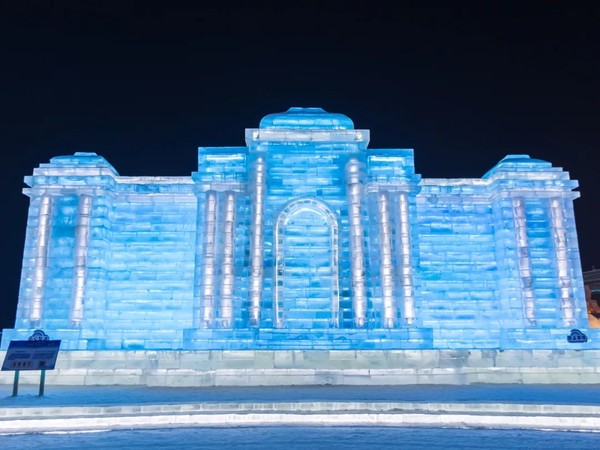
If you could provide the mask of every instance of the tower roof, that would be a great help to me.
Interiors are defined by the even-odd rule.
[[[342,114],[336,113],[329,113],[318,107],[309,107],[305,108],[299,107],[291,107],[288,111],[266,115],[261,121],[259,127],[261,129],[319,129],[350,130],[354,130],[354,125],[351,119]]]

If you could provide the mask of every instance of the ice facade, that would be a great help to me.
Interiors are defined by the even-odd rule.
[[[55,157],[25,178],[30,202],[22,274],[15,328],[3,332],[3,349],[10,339],[27,338],[36,328],[63,342],[63,349],[473,349],[600,348],[588,327],[573,208],[577,185],[563,169],[525,155],[508,155],[480,179],[424,179],[415,171],[413,149],[368,149],[369,131],[356,129],[348,117],[314,108],[292,108],[286,112],[265,116],[257,129],[246,129],[246,147],[198,148],[198,171],[183,177],[123,177],[103,158],[91,152]],[[591,339],[586,342],[567,342],[567,336],[575,327]]]

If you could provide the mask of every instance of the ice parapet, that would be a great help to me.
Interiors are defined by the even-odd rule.
[[[594,338],[585,343],[566,341],[572,327],[586,328],[585,302],[573,211],[576,184],[564,170],[525,155],[508,155],[480,179],[423,179],[415,171],[412,149],[367,149],[370,131],[356,129],[348,117],[314,108],[292,108],[286,112],[265,116],[258,129],[246,130],[246,147],[199,148],[198,170],[187,177],[121,177],[107,161],[92,152],[57,157],[35,169],[24,191],[31,199],[15,330],[5,330],[3,344],[40,328],[72,349],[181,349],[310,348],[329,349],[448,348],[567,348],[596,345]]]

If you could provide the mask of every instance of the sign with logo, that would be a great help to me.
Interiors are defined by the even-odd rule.
[[[54,370],[60,346],[61,340],[49,340],[47,335],[42,332],[37,334],[38,330],[28,341],[11,341],[8,348],[2,367],[2,371],[39,370]]]

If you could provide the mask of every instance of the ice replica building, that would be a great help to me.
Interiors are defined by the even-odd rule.
[[[292,108],[286,112],[264,116],[258,129],[246,129],[246,147],[198,148],[198,171],[183,177],[123,177],[103,158],[91,152],[55,157],[25,178],[30,205],[15,329],[4,331],[2,346],[6,349],[9,339],[26,338],[39,327],[54,339],[63,339],[62,349],[448,349],[599,348],[588,327],[573,208],[577,185],[563,169],[525,155],[508,155],[480,179],[423,179],[416,173],[412,149],[368,149],[369,131],[355,129],[350,118],[315,108]]]

